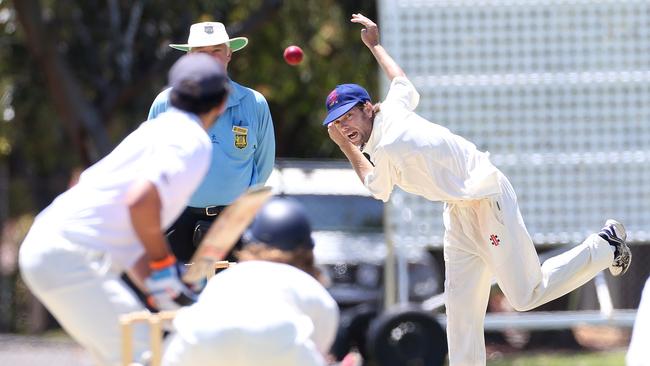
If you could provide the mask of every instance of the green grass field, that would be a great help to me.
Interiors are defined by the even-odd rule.
[[[565,354],[561,353],[555,354],[541,353],[522,355],[523,354],[505,356],[501,359],[497,360],[488,361],[487,366],[625,366],[625,350],[618,350],[616,351],[599,352],[569,353]]]

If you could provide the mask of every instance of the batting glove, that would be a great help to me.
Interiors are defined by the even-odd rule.
[[[145,280],[145,284],[149,292],[148,303],[159,310],[173,310],[178,309],[183,306],[188,306],[195,302],[197,297],[190,287],[181,280],[182,274],[182,267],[177,263],[176,259],[173,255],[169,255],[161,260],[150,262],[150,267],[152,271],[150,277]]]

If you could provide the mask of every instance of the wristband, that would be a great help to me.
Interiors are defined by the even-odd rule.
[[[150,269],[155,271],[159,270],[173,266],[176,262],[177,261],[174,255],[170,254],[167,255],[167,256],[162,259],[154,261],[150,261],[149,264]]]

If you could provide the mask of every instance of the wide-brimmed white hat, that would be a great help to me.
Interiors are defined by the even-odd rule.
[[[192,48],[216,45],[227,43],[233,52],[243,48],[248,44],[248,39],[244,37],[229,38],[224,25],[219,22],[204,22],[194,24],[191,26],[187,44],[170,44],[169,46],[175,49],[188,52]]]

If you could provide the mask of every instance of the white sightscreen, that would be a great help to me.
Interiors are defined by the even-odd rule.
[[[631,241],[649,241],[650,232],[650,1],[410,1],[384,0],[379,2],[379,23],[383,43],[417,87],[422,97],[417,112],[467,138],[484,151],[490,151],[492,160],[510,179],[518,194],[520,208],[532,237],[537,244],[580,242],[589,234],[600,229],[607,217],[617,218],[625,224]],[[387,212],[397,242],[440,245],[442,232],[441,206],[399,191],[394,193]],[[384,78],[382,91],[388,89]]]

